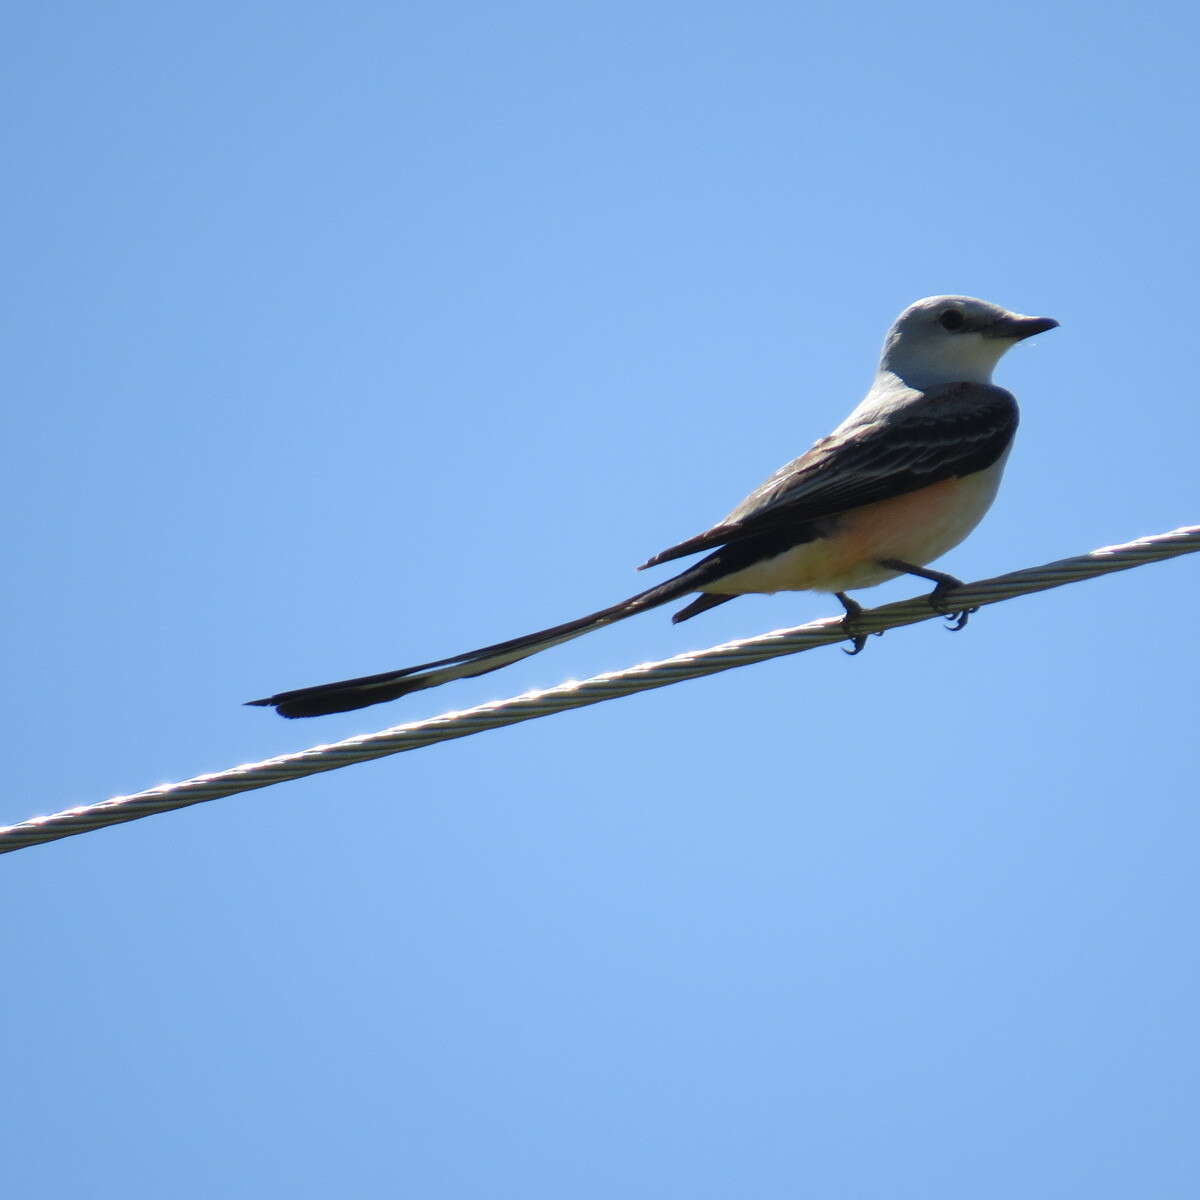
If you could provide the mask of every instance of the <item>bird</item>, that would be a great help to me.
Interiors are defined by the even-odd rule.
[[[1014,395],[990,382],[1002,354],[1020,341],[1058,327],[1054,318],[1023,315],[971,296],[941,295],[917,300],[900,314],[886,335],[877,371],[867,394],[839,426],[772,475],[715,525],[652,556],[638,570],[709,552],[677,575],[618,603],[548,629],[449,657],[378,674],[282,692],[246,703],[274,708],[284,718],[310,717],[367,707],[454,680],[481,675],[602,627],[697,592],[672,618],[682,622],[744,594],[808,591],[832,594],[841,602],[850,654],[859,654],[867,640],[854,625],[863,608],[847,594],[907,574],[935,583],[929,602],[960,630],[973,610],[947,610],[947,597],[962,581],[927,566],[960,543],[978,524],[994,500],[1020,418]]]

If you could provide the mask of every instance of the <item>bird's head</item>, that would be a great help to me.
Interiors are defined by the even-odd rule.
[[[1024,316],[975,298],[950,294],[921,299],[903,311],[886,336],[880,364],[880,372],[890,372],[912,388],[924,390],[937,385],[956,382],[987,383],[998,360],[1016,342],[1057,327],[1058,322],[1052,318]]]

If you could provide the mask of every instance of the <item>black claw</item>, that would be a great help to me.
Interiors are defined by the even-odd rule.
[[[952,575],[935,571],[897,559],[880,559],[879,565],[894,571],[911,575],[935,582],[936,586],[927,596],[928,602],[934,611],[946,617],[950,631],[959,631],[965,627],[971,615],[979,610],[979,606],[963,609],[946,610],[942,606],[941,601],[945,595],[964,586],[962,581]]]
[[[858,633],[855,628],[855,621],[861,614],[863,610],[861,605],[843,593],[834,593],[843,606],[846,614],[842,622],[842,626],[853,645],[853,649],[842,648],[843,652],[851,656],[859,654],[865,647],[868,635]],[[883,631],[877,631],[876,635],[881,636]]]
[[[947,618],[947,628],[951,631],[960,631],[967,625],[970,615],[978,611],[978,606],[950,611],[943,610],[939,602],[946,593],[951,592],[962,586],[962,582],[951,576],[944,576],[938,583],[928,598],[932,607]]]
[[[947,628],[951,631],[961,631],[967,624],[970,616],[974,613],[979,611],[979,606],[967,609],[943,614],[947,617],[948,624]]]

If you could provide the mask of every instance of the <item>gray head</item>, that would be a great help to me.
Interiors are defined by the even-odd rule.
[[[988,383],[997,361],[1012,346],[1024,339],[1057,327],[1057,320],[1014,313],[993,304],[968,296],[944,295],[921,299],[902,312],[886,336],[879,371],[892,373],[910,387],[924,390],[940,384],[956,382]]]

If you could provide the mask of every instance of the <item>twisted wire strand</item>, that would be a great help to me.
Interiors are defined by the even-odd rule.
[[[724,644],[500,700],[234,768],[0,827],[0,854],[160,813],[545,716],[848,639],[840,615]],[[1200,550],[1200,525],[1193,525],[964,585],[946,599],[956,609],[982,606]],[[863,612],[856,622],[856,633],[875,633],[939,617],[923,595]]]

